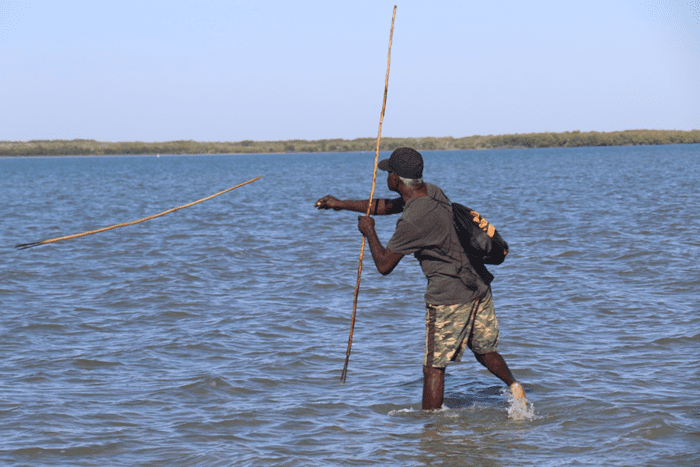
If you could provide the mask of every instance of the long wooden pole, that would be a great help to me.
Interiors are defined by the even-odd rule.
[[[366,216],[370,215],[373,197],[375,189],[380,147],[381,133],[386,104],[388,89],[388,85],[391,57],[391,52],[394,24],[397,8],[395,4],[393,10],[388,51],[388,60],[385,82],[385,86],[377,140],[371,192],[369,198]],[[353,309],[351,323],[345,362],[341,375],[340,380],[345,383],[353,338],[354,327],[356,318],[357,307],[359,291],[366,239],[363,235],[361,246],[361,251],[359,257],[359,261],[356,286],[354,292]]]
[[[92,234],[99,233],[109,230],[139,223],[159,217],[181,209],[189,207],[228,192],[235,189],[253,182],[261,178],[260,176],[209,196],[191,203],[167,210],[163,212],[134,221],[119,224],[99,229],[72,235],[41,241],[16,245],[15,248],[20,249],[26,249],[41,245],[80,237]]]

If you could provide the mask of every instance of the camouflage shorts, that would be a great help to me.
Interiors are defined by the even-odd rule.
[[[482,354],[497,351],[499,333],[497,320],[490,290],[483,297],[468,304],[444,305],[434,305],[426,304],[426,328],[424,365],[443,369],[451,361],[460,362],[466,348],[470,348],[476,353]]]

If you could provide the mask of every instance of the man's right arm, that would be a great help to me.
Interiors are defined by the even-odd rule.
[[[328,195],[316,201],[315,206],[319,209],[349,210],[363,213],[367,213],[368,200],[339,200],[330,195]],[[370,215],[386,215],[399,213],[403,212],[404,202],[402,198],[394,199],[373,199]]]

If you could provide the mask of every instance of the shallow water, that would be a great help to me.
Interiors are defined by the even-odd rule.
[[[646,147],[425,152],[425,179],[442,187],[450,198],[478,210],[496,225],[512,249],[507,262],[495,268],[494,297],[501,330],[500,351],[526,386],[533,413],[509,418],[510,404],[503,385],[471,359],[447,368],[445,409],[431,413],[421,412],[424,278],[415,259],[406,257],[392,274],[382,278],[366,252],[353,346],[346,384],[338,382],[345,357],[360,244],[355,213],[315,211],[313,201],[328,193],[345,198],[366,198],[370,190],[374,154],[17,158],[0,159],[0,309],[0,462],[15,465],[452,465],[520,466],[603,465],[694,466],[700,464],[700,305],[700,239],[700,145]],[[263,179],[211,200],[141,224],[22,251],[13,250],[15,244],[63,236],[139,219],[204,197],[260,175]],[[397,217],[377,218],[378,235],[386,244]],[[377,196],[390,196],[380,172]]]

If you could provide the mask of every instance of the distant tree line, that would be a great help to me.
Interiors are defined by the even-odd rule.
[[[101,142],[83,139],[65,140],[35,140],[24,142],[0,141],[0,156],[118,155],[169,154],[213,154],[351,152],[376,151],[376,138],[358,138],[351,140],[339,139],[274,141],[200,142],[189,140],[162,142]],[[686,144],[700,143],[700,130],[683,131],[671,130],[626,130],[615,132],[588,132],[538,133],[460,137],[382,138],[380,150],[389,151],[399,147],[408,146],[420,150],[496,149],[514,148],[577,147],[645,145]]]

